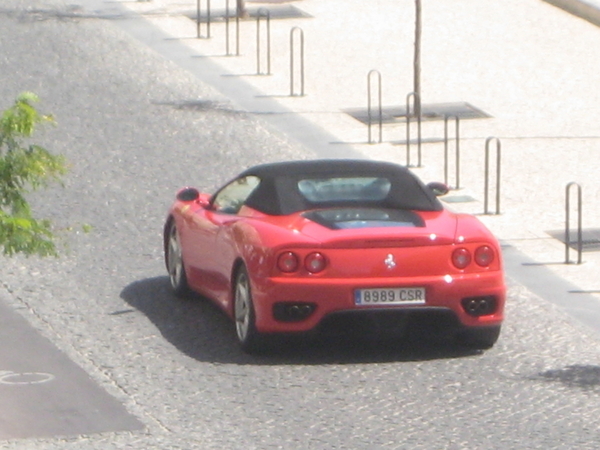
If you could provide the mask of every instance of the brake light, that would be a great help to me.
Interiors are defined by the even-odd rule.
[[[297,271],[299,265],[298,258],[293,252],[283,252],[278,258],[277,262],[277,266],[279,270],[285,273],[289,273]]]
[[[478,265],[482,267],[486,267],[490,265],[494,260],[495,256],[494,250],[489,246],[485,245],[477,248],[475,252],[475,261]]]
[[[459,269],[464,269],[470,264],[471,260],[471,255],[469,251],[465,248],[459,248],[454,250],[452,254],[452,261],[455,267]]]
[[[306,270],[312,273],[317,273],[322,271],[326,266],[326,259],[324,255],[318,252],[313,252],[308,255],[305,259],[304,263]]]

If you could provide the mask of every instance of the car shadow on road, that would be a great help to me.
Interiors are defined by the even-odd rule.
[[[462,348],[445,343],[433,343],[413,338],[409,339],[376,339],[358,335],[350,337],[346,336],[287,337],[279,340],[266,353],[259,355],[248,355],[240,349],[236,340],[233,324],[220,309],[208,300],[198,295],[194,295],[187,299],[179,299],[173,293],[170,287],[168,277],[162,276],[136,281],[123,289],[121,296],[127,303],[147,316],[160,332],[164,338],[184,354],[199,361],[218,363],[263,365],[284,364],[310,365],[315,364],[363,364],[383,362],[403,362],[478,356],[480,352]]]

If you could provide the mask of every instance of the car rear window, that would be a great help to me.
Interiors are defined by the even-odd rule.
[[[389,193],[391,188],[391,182],[387,178],[381,177],[364,177],[343,177],[321,178],[302,179],[298,181],[298,190],[303,197],[310,202],[317,203],[357,201],[381,201],[385,199]]]

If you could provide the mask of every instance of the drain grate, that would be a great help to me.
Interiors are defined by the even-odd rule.
[[[455,103],[422,104],[422,120],[427,121],[444,120],[445,117],[456,116],[461,120],[470,119],[480,119],[493,117],[483,111],[466,102],[459,102]],[[399,123],[405,123],[407,112],[406,106],[392,106],[382,108],[382,120],[384,124]],[[369,120],[367,108],[354,108],[343,111],[362,123],[368,124]],[[374,106],[371,113],[373,123],[378,121],[378,107]]]
[[[288,3],[292,1],[300,1],[298,0],[246,0],[248,4],[249,3],[267,3],[271,4],[276,3]]]
[[[241,20],[249,20],[256,19],[259,10],[265,10],[269,11],[270,19],[289,19],[312,18],[312,16],[297,8],[292,5],[271,5],[267,7],[255,8],[248,8],[249,17]],[[211,10],[211,21],[216,22],[226,20],[226,11],[224,8]],[[195,22],[197,19],[197,11],[192,11],[184,14],[184,15]],[[230,20],[235,19],[235,7],[231,7],[229,11],[229,16]],[[207,22],[206,10],[203,10],[201,16],[201,22]]]
[[[582,229],[582,251],[600,251],[600,229],[596,228],[591,229]],[[553,230],[546,233],[564,244],[566,243],[565,236],[565,230]],[[577,229],[572,229],[570,232],[569,247],[575,250],[577,250],[578,245],[577,234]]]

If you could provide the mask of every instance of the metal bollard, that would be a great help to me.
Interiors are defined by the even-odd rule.
[[[201,0],[197,0],[197,15],[196,19],[197,25],[197,38],[201,38]],[[211,37],[210,33],[211,17],[211,7],[210,0],[207,0],[207,38]]]
[[[300,96],[305,96],[304,85],[304,35],[303,30],[299,27],[293,27],[290,32],[290,96],[295,96],[294,81],[294,59],[295,51],[294,53],[295,46],[294,35],[299,33],[300,43],[300,76],[301,80],[300,85]]]
[[[372,76],[376,75],[378,83],[378,113],[379,135],[378,142],[382,144],[382,78],[380,72],[376,70],[371,70],[368,74],[367,79],[368,101],[367,112],[368,110],[368,143],[370,144],[374,143],[372,140],[372,97],[371,80]]]
[[[226,44],[226,56],[231,56],[230,49],[230,15],[229,0],[226,0],[225,24]],[[239,23],[240,19],[238,14],[236,10],[236,18],[235,16],[236,22],[236,56],[240,56],[239,41]]]
[[[577,189],[578,208],[577,245],[577,254],[578,252],[577,264],[582,264],[582,249],[583,245],[582,230],[582,189],[580,185],[575,182],[571,182],[566,185],[565,220],[565,264],[570,264],[569,256],[570,244],[570,191],[572,187],[576,187]]]
[[[257,56],[257,75],[271,75],[271,69],[270,30],[270,11],[265,8],[260,8],[257,12],[257,17],[256,21],[257,25],[256,32]],[[260,51],[261,47],[260,32],[260,27],[261,17],[266,17],[266,27],[267,49],[267,72],[262,74],[261,70],[261,62]]]
[[[448,123],[450,119],[455,119],[455,178],[456,184],[455,189],[460,189],[460,136],[459,117],[455,115],[446,115],[444,118],[444,181],[446,185],[449,185],[448,179],[449,165],[449,160],[448,156],[449,150],[449,142]]]
[[[413,101],[413,109],[415,110],[417,105],[421,106],[420,95],[416,92],[412,92],[407,95],[406,100],[406,136],[407,148],[406,159],[407,163],[406,165],[410,167],[410,121],[411,114],[410,110],[411,98]],[[422,142],[421,133],[421,124],[422,118],[421,109],[419,106],[418,110],[420,111],[416,112],[417,123],[418,141],[417,139],[418,147],[418,162],[417,167],[422,167],[421,160],[421,140]]]
[[[485,152],[485,175],[484,198],[484,214],[489,214],[488,207],[489,181],[489,157],[490,143],[495,140],[496,142],[496,215],[500,215],[500,202],[501,168],[501,144],[499,139],[494,137],[490,137],[486,139]]]

